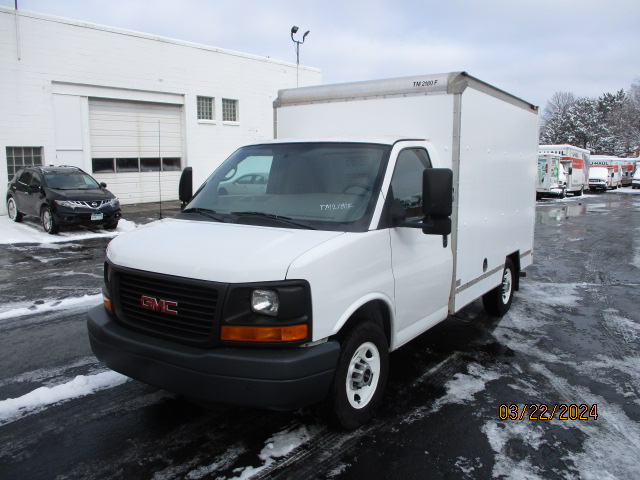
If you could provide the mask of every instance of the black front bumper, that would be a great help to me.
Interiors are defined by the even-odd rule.
[[[57,208],[53,215],[59,225],[75,225],[79,224],[88,225],[92,224],[101,225],[116,222],[122,217],[121,210],[103,211],[98,210],[94,211],[81,211],[70,209]],[[92,220],[91,217],[93,213],[99,213],[103,214],[103,218],[99,220]]]
[[[337,363],[340,347],[336,340],[314,346],[284,349],[217,348],[213,349],[204,349],[178,344],[131,331],[117,324],[102,305],[89,310],[87,323],[92,350],[98,359],[111,369],[145,383],[188,397],[206,402],[223,403],[279,410],[288,410],[321,402],[328,393]]]

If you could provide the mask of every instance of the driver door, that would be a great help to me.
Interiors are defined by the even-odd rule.
[[[447,316],[452,270],[452,254],[450,246],[444,248],[442,235],[425,235],[420,228],[399,227],[389,228],[392,254],[392,267],[395,284],[396,328],[398,346],[413,338]],[[412,147],[403,149],[398,155],[389,191],[393,198],[402,203],[407,221],[418,222],[422,220],[422,172],[431,166],[429,154],[425,148]]]

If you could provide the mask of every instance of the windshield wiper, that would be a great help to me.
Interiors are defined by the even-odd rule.
[[[315,230],[316,228],[306,223],[300,222],[294,220],[289,217],[272,214],[261,212],[246,212],[232,212],[232,214],[240,217],[245,216],[249,216],[265,218],[272,219],[284,223],[297,226],[301,228],[307,229],[311,229]]]
[[[197,208],[189,208],[182,211],[181,213],[197,213],[203,216],[210,218],[219,222],[225,222],[229,218],[221,214],[219,214],[215,211],[210,209],[195,207]]]

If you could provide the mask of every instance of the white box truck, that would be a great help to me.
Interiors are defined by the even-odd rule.
[[[576,196],[580,196],[589,188],[588,177],[590,158],[590,151],[582,148],[566,144],[560,145],[539,145],[539,154],[556,154],[560,155],[560,163],[566,173],[566,192]]]
[[[88,328],[93,353],[110,368],[141,381],[202,401],[227,403],[283,410],[323,402],[333,421],[348,430],[367,422],[382,397],[388,374],[388,354],[480,297],[490,315],[502,315],[508,310],[522,270],[532,263],[538,123],[538,108],[462,72],[279,91],[274,107],[277,140],[238,148],[191,197],[186,174],[181,183],[181,198],[190,201],[178,216],[150,224],[114,238],[106,251],[104,304],[89,311]],[[235,194],[222,186],[242,177],[247,181],[260,177],[260,187]]]
[[[563,167],[560,162],[560,155],[547,153],[539,153],[537,161],[537,172],[536,195],[536,199],[548,197],[554,197],[565,198],[567,185],[567,175]]]

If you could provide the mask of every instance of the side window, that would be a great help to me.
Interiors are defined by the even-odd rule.
[[[34,172],[31,179],[30,184],[30,186],[35,186],[39,187],[42,185],[42,181],[39,174]]]
[[[32,173],[29,171],[24,171],[20,176],[18,180],[18,182],[26,186],[27,186],[31,183],[32,179]]]
[[[394,199],[400,202],[403,206],[405,210],[405,215],[407,219],[414,219],[422,216],[422,178],[424,169],[431,167],[429,156],[426,150],[416,148],[414,149],[406,149],[401,152],[398,157],[391,183],[391,191]]]

